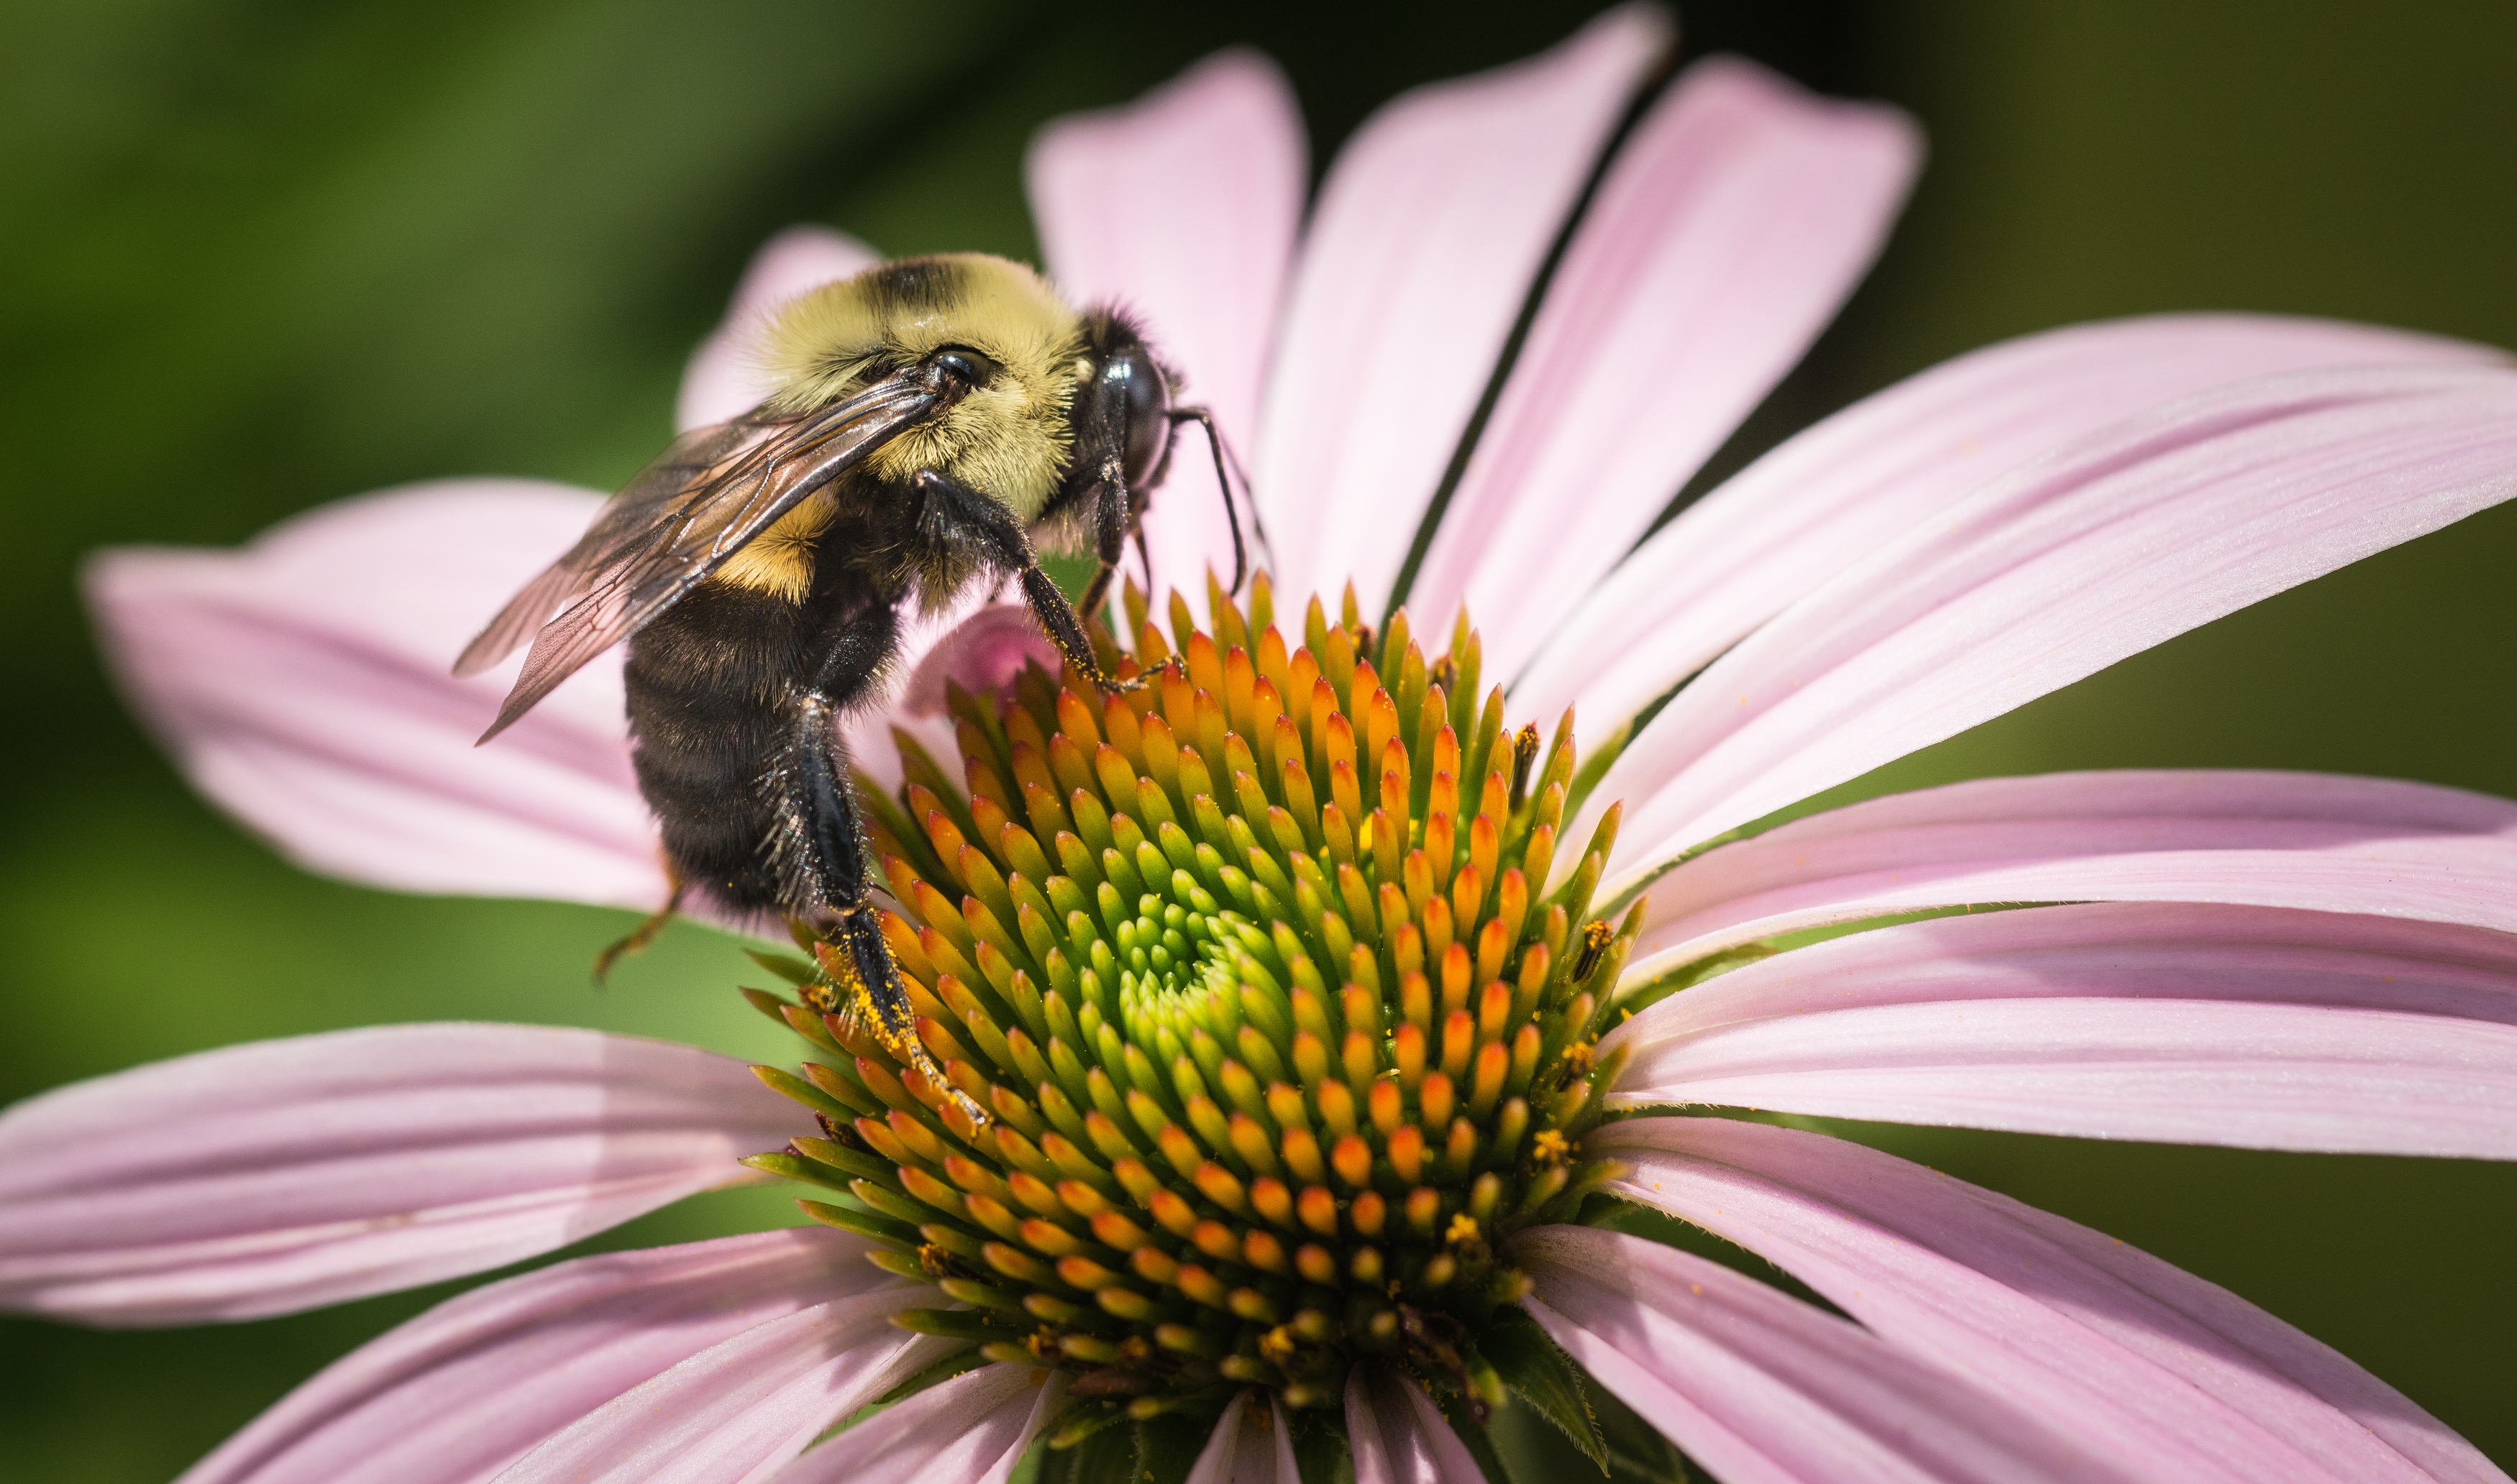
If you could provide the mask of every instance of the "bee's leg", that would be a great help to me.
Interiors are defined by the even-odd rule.
[[[917,1037],[915,1009],[887,946],[872,895],[872,853],[859,807],[848,783],[848,762],[828,700],[813,693],[800,700],[792,757],[778,783],[789,790],[781,837],[771,842],[770,853],[792,904],[822,937],[844,951],[843,999],[898,1061],[917,1070],[934,1089],[951,1097],[978,1127],[986,1127],[990,1116],[949,1081]],[[888,625],[843,636],[825,664],[823,680],[841,682],[843,696],[869,678],[891,643]]]
[[[669,890],[665,902],[627,935],[605,948],[598,955],[593,966],[593,977],[597,984],[603,984],[619,959],[644,952],[676,914],[686,893],[686,884],[668,857],[663,864]]]
[[[1093,506],[1097,570],[1078,608],[1080,613],[1088,616],[1102,612],[1119,564],[1125,554],[1126,543],[1133,513],[1131,493],[1124,483],[1124,472],[1113,467],[1097,487]]]
[[[1233,541],[1234,561],[1233,579],[1226,592],[1238,594],[1248,574],[1248,558],[1238,512],[1233,498],[1231,471],[1227,469],[1226,448],[1216,429],[1211,410],[1200,406],[1173,408],[1167,415],[1173,427],[1182,422],[1196,422],[1203,428],[1210,448]],[[1254,496],[1252,521],[1258,521]],[[1245,477],[1243,483],[1246,493],[1249,486]]]
[[[978,546],[998,567],[1016,572],[1029,606],[1065,660],[1094,685],[1106,692],[1127,692],[1142,687],[1142,679],[1124,682],[1102,670],[1078,613],[1041,567],[1026,532],[1019,521],[998,501],[951,477],[932,470],[920,470],[912,479],[923,500],[921,518],[930,538],[944,543],[960,538]]]

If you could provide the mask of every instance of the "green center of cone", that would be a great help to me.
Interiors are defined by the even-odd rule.
[[[1577,1157],[1613,1069],[1592,1055],[1637,919],[1618,932],[1587,915],[1618,817],[1613,809],[1557,890],[1545,892],[1576,766],[1568,717],[1550,745],[1504,729],[1500,689],[1477,700],[1479,643],[1464,617],[1430,664],[1399,616],[1378,638],[1309,603],[1301,647],[1287,650],[1262,576],[1242,609],[1211,586],[1211,633],[1173,596],[1169,639],[1128,592],[1134,650],[1102,657],[1141,689],[1106,697],[1076,675],[1026,671],[1002,705],[951,692],[961,760],[954,774],[903,736],[906,784],[896,796],[863,785],[896,912],[883,920],[931,1061],[894,1056],[841,991],[834,951],[805,939],[818,963],[762,957],[796,985],[801,1002],[747,991],[827,1057],[763,1079],[816,1111],[824,1132],[751,1164],[847,1193],[844,1203],[805,1202],[816,1218],[873,1239],[884,1268],[938,1285],[963,1307],[904,1313],[906,1328],[974,1340],[988,1359],[1065,1368],[1099,1419],[1219,1406],[1235,1386],[1259,1385],[1290,1409],[1339,1405],[1349,1366],[1377,1357],[1480,1413],[1504,1394],[1479,1346],[1527,1290],[1503,1253],[1514,1230],[1567,1215],[1610,1171]]]

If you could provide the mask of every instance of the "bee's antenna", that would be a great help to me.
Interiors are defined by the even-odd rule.
[[[1232,490],[1232,480],[1226,466],[1227,453],[1209,409],[1202,407],[1182,407],[1170,410],[1167,416],[1174,426],[1183,421],[1196,421],[1204,430],[1209,442],[1233,538],[1234,562],[1233,579],[1227,593],[1238,594],[1247,574],[1247,557],[1239,517]]]

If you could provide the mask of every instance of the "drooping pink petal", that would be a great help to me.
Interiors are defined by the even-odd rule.
[[[820,226],[795,226],[776,234],[757,250],[731,299],[726,317],[694,353],[684,374],[675,408],[675,429],[682,431],[731,418],[758,404],[767,390],[750,362],[748,338],[768,311],[809,288],[856,274],[879,260],[879,253],[855,238]]]
[[[1227,1405],[1184,1484],[1300,1484],[1301,1474],[1292,1451],[1289,1431],[1277,1423],[1258,1391],[1243,1389]]]
[[[635,1385],[746,1330],[837,1296],[905,1285],[865,1261],[866,1242],[809,1226],[663,1249],[607,1253],[562,1263],[462,1294],[387,1333],[316,1375],[187,1473],[180,1484],[468,1484],[489,1479],[544,1439]]]
[[[1281,590],[1336,595],[1350,575],[1367,613],[1377,615],[1543,260],[1628,98],[1669,38],[1661,12],[1632,4],[1605,14],[1559,47],[1528,62],[1405,94],[1369,119],[1333,164],[1298,259],[1267,377],[1253,466]]]
[[[2517,933],[2517,805],[2481,794],[2397,781],[2277,772],[2116,771],[1984,780],[1877,799],[1803,819],[1687,860],[1649,888],[1647,926],[1627,976],[1636,980],[1737,944],[1810,927],[1949,906],[2093,900],[2197,901],[2263,905],[2464,923]]]
[[[1690,506],[1639,548],[1561,623],[1513,688],[1514,704],[1549,719],[1575,705],[1594,731],[1623,721],[1818,584],[2024,462],[2128,416],[2208,388],[2278,372],[2335,365],[2483,363],[2506,358],[2487,347],[2347,323],[2250,316],[2178,315],[2105,321],[2037,333],[1969,353],[1911,377],[1803,431]],[[1639,631],[1653,635],[1647,646],[1630,642]]]
[[[1609,891],[1616,891],[1656,861],[2018,705],[2213,618],[2517,494],[2517,370],[2493,366],[2353,369],[2297,373],[2228,386],[2124,421],[2020,469],[1889,542],[1739,643],[1682,691],[1613,765],[1593,797],[1628,801]]]
[[[1066,1401],[1066,1374],[1013,1365],[990,1364],[918,1393],[812,1449],[775,1475],[778,1484],[1001,1484],[1009,1477],[1035,1433]]]
[[[1646,1008],[1601,1041],[1633,1050],[1609,1105],[1713,1104],[1846,1118],[2259,1148],[2517,1159],[2517,937],[2456,925],[2249,907],[2111,903],[1945,917],[1855,934],[1750,964]]]
[[[741,1061],[692,1047],[579,1030],[481,1023],[370,1028],[221,1048],[70,1085],[19,1104],[0,1117],[0,1306],[109,1326],[163,1325],[281,1313],[480,1271],[551,1250],[698,1191],[747,1178],[737,1158],[781,1145],[797,1124],[793,1106],[762,1085]]]
[[[1577,1363],[1726,1484],[1829,1484],[1844,1479],[1935,1481],[2115,1480],[2140,1476],[2108,1453],[2082,1449],[1951,1371],[1898,1349],[1856,1327],[1722,1265],[1638,1237],[1552,1224],[1531,1229],[1514,1243],[1513,1255],[1537,1284],[1527,1309]]]
[[[1485,633],[1485,663],[1512,677],[1560,618],[1615,566],[1679,488],[1804,353],[1878,252],[1922,153],[1919,133],[1897,109],[1817,99],[1739,58],[1715,58],[1694,65],[1655,106],[1622,149],[1569,246],[1506,388],[1454,494],[1407,601],[1423,621],[1446,623],[1465,600]]]
[[[324,507],[282,524],[239,550],[112,549],[90,560],[84,585],[102,644],[126,695],[195,786],[304,867],[401,890],[564,899],[653,909],[666,894],[651,820],[630,773],[618,656],[600,657],[490,747],[473,746],[513,678],[509,666],[461,681],[448,673],[455,654],[528,578],[575,541],[601,501],[589,492],[536,482],[475,480],[409,487]]]
[[[747,1329],[615,1397],[549,1438],[496,1477],[503,1484],[753,1484],[774,1477],[826,1429],[964,1343],[907,1332],[890,1325],[889,1316],[907,1307],[929,1307],[948,1301],[940,1291],[920,1285],[894,1287],[832,1299]]]
[[[1825,1135],[1724,1119],[1645,1118],[1610,1125],[1588,1144],[1633,1167],[1615,1193],[1672,1212],[1776,1263],[1892,1344],[1941,1364],[2092,1448],[2112,1450],[2146,1478],[2205,1481],[2506,1480],[2475,1449],[2349,1359],[2224,1290],[2102,1234],[1893,1156]]]
[[[1262,54],[1237,49],[1215,54],[1132,106],[1053,120],[1034,138],[1025,163],[1028,191],[1050,276],[1079,307],[1115,303],[1140,316],[1148,341],[1166,365],[1185,376],[1180,403],[1210,407],[1227,443],[1246,463],[1252,453],[1261,374],[1304,201],[1307,152],[1299,109],[1282,72]],[[1230,535],[1210,451],[1195,429],[1179,430],[1169,471],[1142,523],[1158,589],[1176,586],[1203,615],[1207,567],[1230,577]]]
[[[1344,1412],[1357,1484],[1443,1484],[1455,1480],[1476,1481],[1483,1477],[1473,1458],[1415,1381],[1381,1365],[1359,1364],[1350,1369],[1344,1396]]]
[[[897,789],[904,776],[894,729],[905,732],[944,767],[952,768],[958,756],[955,725],[946,707],[948,682],[988,700],[1007,695],[1012,678],[1033,660],[1054,672],[1062,661],[1028,608],[1021,604],[995,602],[985,587],[976,586],[938,615],[919,614],[912,605],[902,615],[901,648],[890,669],[897,678],[897,694],[869,700],[841,716],[838,730],[852,761],[887,790]]]

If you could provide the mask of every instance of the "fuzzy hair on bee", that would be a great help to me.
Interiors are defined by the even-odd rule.
[[[633,762],[675,882],[672,899],[628,944],[640,943],[692,892],[728,913],[794,918],[844,951],[845,978],[899,1054],[923,1066],[907,998],[873,912],[873,861],[835,719],[878,694],[897,654],[905,605],[944,610],[979,579],[1011,580],[1067,662],[1105,691],[1130,688],[1101,670],[1077,611],[1038,565],[1039,544],[1081,541],[1098,563],[1084,608],[1094,610],[1167,466],[1174,424],[1202,422],[1231,509],[1223,453],[1204,409],[1171,405],[1177,386],[1129,316],[1112,306],[1077,311],[1032,269],[993,256],[960,253],[885,262],[789,300],[760,325],[752,352],[772,390],[750,413],[686,433],[609,502],[580,540],[511,601],[456,661],[458,675],[481,671],[531,638],[529,657],[485,743],[595,655],[626,640],[624,677]],[[1235,587],[1243,565],[1235,514]]]
[[[766,405],[795,414],[828,405],[950,345],[967,346],[994,360],[999,372],[939,416],[907,429],[869,456],[868,467],[897,480],[932,468],[991,493],[1028,526],[1044,512],[1073,457],[1072,408],[1077,388],[1091,368],[1083,345],[1084,320],[1031,269],[998,258],[966,253],[899,261],[808,292],[787,303],[756,329],[750,357],[771,387]],[[810,583],[812,542],[833,517],[832,490],[802,503],[726,565],[718,579],[798,598]],[[948,551],[943,570],[920,573],[919,597],[930,613],[950,602],[967,575]],[[1073,538],[1061,530],[1053,547]]]

